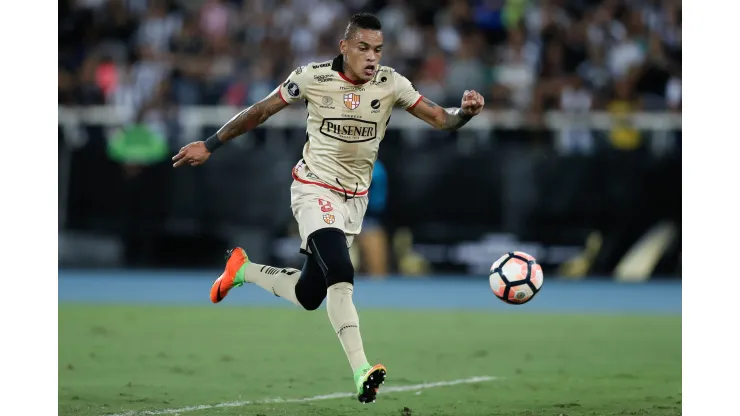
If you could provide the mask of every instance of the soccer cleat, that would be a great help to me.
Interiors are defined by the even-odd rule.
[[[226,257],[227,263],[224,271],[216,281],[214,282],[210,291],[210,298],[213,303],[217,303],[224,299],[231,289],[242,286],[245,282],[245,266],[249,261],[246,253],[242,248],[238,247],[227,251]]]
[[[385,380],[387,370],[382,364],[378,364],[373,366],[368,365],[357,370],[354,376],[358,394],[358,400],[363,403],[375,402],[377,393],[380,386]]]

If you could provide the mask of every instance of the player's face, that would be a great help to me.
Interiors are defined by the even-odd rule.
[[[381,31],[365,29],[358,29],[350,40],[343,40],[340,44],[341,52],[345,55],[348,68],[356,78],[364,82],[370,81],[374,77],[382,55],[383,41],[383,36]]]

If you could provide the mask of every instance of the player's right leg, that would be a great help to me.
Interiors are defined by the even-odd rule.
[[[318,308],[326,296],[326,285],[323,272],[312,256],[307,256],[302,272],[292,268],[278,268],[254,263],[249,260],[245,251],[238,247],[228,252],[226,268],[219,278],[213,284],[210,295],[212,303],[219,303],[231,289],[241,286],[245,283],[253,283],[272,293],[308,310],[314,310]]]

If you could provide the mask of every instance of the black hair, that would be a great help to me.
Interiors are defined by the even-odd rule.
[[[351,38],[358,29],[382,30],[381,22],[374,14],[366,12],[361,13],[358,13],[351,16],[345,32],[344,39],[346,40]]]

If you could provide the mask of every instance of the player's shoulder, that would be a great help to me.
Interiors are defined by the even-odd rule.
[[[377,79],[382,80],[385,78],[395,84],[397,81],[406,79],[406,77],[394,68],[389,66],[380,65],[378,69]]]
[[[332,61],[325,61],[321,62],[310,62],[303,65],[298,66],[293,72],[293,74],[299,76],[303,74],[309,74],[322,73],[331,71]]]
[[[312,62],[307,65],[312,71],[319,72],[327,72],[332,71],[333,60],[325,60],[327,61],[317,62]]]
[[[379,65],[378,69],[378,73],[385,73],[386,75],[395,73],[397,72],[395,68],[385,65]]]
[[[300,84],[304,85],[327,82],[332,79],[332,61],[324,61],[320,62],[309,62],[303,65],[298,66],[291,74],[291,78],[293,78]]]
[[[380,65],[378,71],[379,75],[388,75],[396,77],[403,77],[403,75],[399,71],[392,67],[384,65]]]
[[[387,86],[387,88],[393,88],[399,90],[404,90],[408,88],[415,88],[408,78],[392,67],[381,65],[378,70],[375,83],[376,83],[380,86]]]

